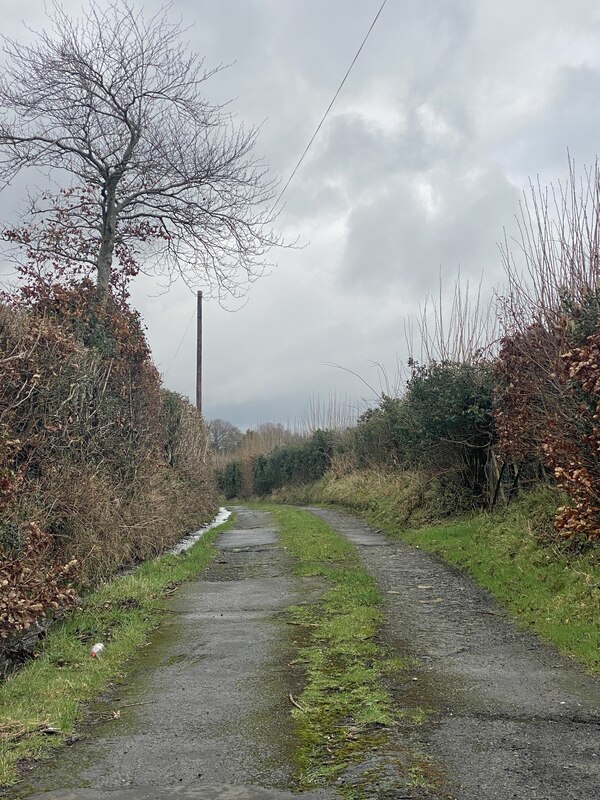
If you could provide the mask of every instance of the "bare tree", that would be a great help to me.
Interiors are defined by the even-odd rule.
[[[80,20],[69,17],[57,2],[49,14],[49,29],[35,33],[34,44],[27,45],[2,37],[7,64],[0,79],[0,166],[7,185],[22,168],[36,166],[69,193],[69,223],[85,240],[81,258],[96,275],[98,307],[104,309],[114,266],[112,257],[133,240],[156,271],[173,281],[179,275],[190,285],[203,284],[214,294],[239,296],[264,272],[266,253],[279,241],[270,228],[272,217],[268,205],[273,196],[273,181],[268,178],[266,168],[253,154],[258,130],[236,125],[224,106],[211,103],[202,97],[203,84],[222,67],[207,71],[198,55],[187,51],[181,24],[169,21],[166,6],[154,16],[145,17],[126,0],[110,0],[102,5],[92,0]],[[64,210],[60,192],[40,198],[30,209],[51,231],[59,226]],[[41,236],[45,248],[53,237]]]
[[[210,422],[208,427],[209,443],[211,450],[215,453],[230,453],[237,449],[241,443],[243,435],[240,429],[227,420],[217,418]]]

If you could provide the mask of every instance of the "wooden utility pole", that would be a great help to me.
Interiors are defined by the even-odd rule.
[[[196,362],[197,366],[196,383],[196,405],[198,413],[202,415],[202,292],[198,290],[197,295],[197,357]]]

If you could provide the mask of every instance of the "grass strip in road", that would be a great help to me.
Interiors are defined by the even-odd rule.
[[[301,745],[298,755],[299,789],[329,784],[341,775],[348,765],[360,761],[368,751],[384,743],[387,727],[394,722],[392,700],[383,683],[383,674],[402,667],[400,660],[387,659],[376,638],[382,621],[381,599],[373,579],[359,564],[355,548],[342,536],[331,530],[324,522],[308,512],[288,507],[260,504],[272,513],[280,530],[280,541],[296,559],[295,573],[302,576],[323,577],[329,586],[319,603],[288,608],[289,621],[302,631],[297,660],[303,667],[305,684],[292,713],[297,723]]]
[[[61,621],[55,624],[42,644],[40,655],[0,684],[0,786],[11,785],[18,777],[20,762],[38,759],[50,749],[60,745],[82,717],[84,704],[98,697],[108,684],[122,678],[127,664],[140,649],[148,643],[151,632],[158,627],[166,609],[165,597],[178,585],[199,575],[213,556],[212,541],[234,523],[231,517],[225,524],[211,529],[185,553],[177,556],[165,555],[144,563],[129,574],[118,577],[85,596],[79,606]],[[98,659],[89,658],[90,647],[96,642],[105,642],[105,650]]]

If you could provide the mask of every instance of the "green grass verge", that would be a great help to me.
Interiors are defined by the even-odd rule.
[[[39,657],[27,664],[0,685],[0,786],[12,784],[18,777],[18,765],[20,761],[40,758],[44,752],[61,744],[82,716],[85,703],[99,696],[109,683],[122,678],[127,664],[141,647],[148,642],[150,634],[160,623],[166,609],[165,594],[181,583],[197,576],[209,562],[214,552],[211,546],[218,534],[232,525],[231,519],[222,525],[209,531],[184,554],[177,556],[166,555],[144,563],[131,573],[115,579],[84,597],[80,605],[63,620],[53,626],[43,644]],[[100,658],[89,658],[90,647],[96,642],[104,642],[106,647]],[[60,734],[49,736],[40,731],[44,728],[56,729]]]
[[[328,472],[322,479],[311,484],[289,486],[273,491],[274,501],[300,505],[320,502],[340,506],[363,515],[368,512],[371,523],[383,527],[383,521],[393,521],[396,526],[402,528],[416,528],[429,523],[446,513],[448,504],[440,495],[438,482],[425,473],[416,471],[385,471],[361,468],[340,477]]]
[[[337,778],[349,764],[359,761],[369,750],[383,743],[387,726],[394,722],[393,702],[382,680],[384,673],[402,669],[401,659],[387,659],[376,638],[382,619],[380,607],[381,599],[374,581],[359,565],[356,550],[345,538],[331,530],[325,523],[310,513],[287,507],[261,504],[261,508],[270,510],[279,526],[281,543],[296,557],[295,573],[302,576],[317,576],[325,579],[328,587],[319,603],[288,608],[289,621],[301,630],[297,662],[303,666],[305,683],[297,702],[300,707],[293,710],[301,743],[297,757],[300,774],[299,789],[327,785]],[[352,787],[346,787],[347,796],[354,797]]]

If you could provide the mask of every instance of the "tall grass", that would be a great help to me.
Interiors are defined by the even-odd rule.
[[[383,526],[383,521],[389,521],[400,528],[414,527],[442,517],[455,510],[452,506],[454,498],[444,499],[440,494],[438,482],[424,472],[391,470],[371,468],[344,470],[337,470],[335,462],[332,469],[320,480],[312,484],[284,487],[274,492],[272,498],[279,502],[292,503],[322,503],[338,505],[363,515],[374,525]]]

